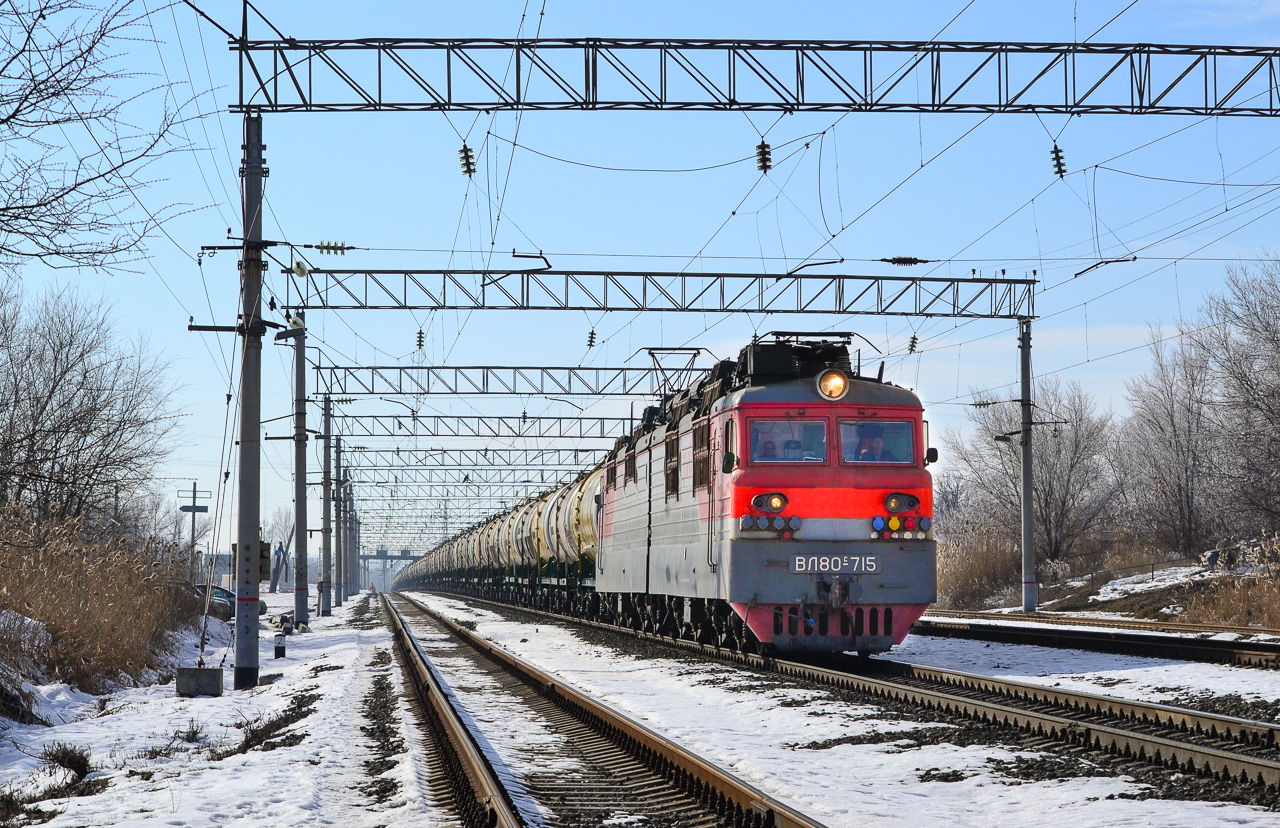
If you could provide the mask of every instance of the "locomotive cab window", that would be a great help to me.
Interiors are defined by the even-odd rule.
[[[914,463],[914,424],[910,422],[857,421],[840,423],[841,459],[847,463]]]
[[[750,437],[751,459],[753,463],[821,463],[826,461],[826,422],[805,420],[753,420],[750,424]]]

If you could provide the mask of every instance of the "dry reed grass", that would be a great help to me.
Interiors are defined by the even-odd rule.
[[[1273,629],[1280,628],[1280,584],[1273,573],[1261,576],[1225,576],[1218,579],[1202,593],[1194,596],[1188,601],[1181,620],[1210,625],[1257,626]]]
[[[126,681],[155,664],[168,646],[168,634],[196,613],[196,599],[190,588],[194,565],[187,554],[155,542],[138,543],[126,538],[86,539],[78,522],[37,521],[14,509],[0,513],[0,660],[28,678],[63,681],[93,693],[104,692],[111,684]]]
[[[961,532],[951,533],[938,546],[938,600],[936,605],[941,609],[974,610],[1001,604],[1021,582],[1020,555],[1017,548],[997,531],[969,528]]]

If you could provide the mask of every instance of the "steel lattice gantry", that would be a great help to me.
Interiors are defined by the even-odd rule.
[[[530,468],[496,467],[452,468],[403,466],[399,467],[351,467],[349,479],[371,485],[394,486],[403,483],[417,483],[457,485],[469,484],[477,486],[496,484],[522,485],[541,490],[571,480],[582,471],[582,467],[565,467],[557,469],[542,467]]]
[[[618,311],[729,312],[792,314],[832,313],[932,317],[1017,319],[1034,315],[1034,279],[784,274],[529,270],[506,271],[446,270],[316,270],[301,279],[286,269],[290,285],[285,307],[297,309],[377,309],[454,310],[487,309]]]
[[[517,500],[567,482],[577,476],[576,471],[554,472],[543,470],[525,470],[498,469],[489,471],[435,470],[415,470],[402,473],[390,470],[363,470],[352,476],[353,487],[364,497],[402,498],[420,496],[454,498],[473,500],[486,498],[500,500]]]
[[[501,439],[532,439],[613,440],[630,432],[635,422],[625,417],[487,416],[474,415],[353,414],[335,413],[334,420],[340,423],[339,429],[348,440],[384,437],[443,437]]]
[[[524,395],[653,396],[661,391],[662,371],[653,367],[608,367],[422,366],[321,366],[315,367],[320,387],[333,396],[404,395]]]
[[[351,480],[374,486],[394,486],[416,482],[423,484],[491,486],[495,484],[526,486],[531,489],[542,490],[570,481],[582,471],[582,467],[540,468],[503,468],[479,466],[472,468],[448,468],[417,466],[403,466],[396,468],[351,468]]]
[[[408,448],[386,449],[349,448],[344,454],[344,467],[349,470],[398,468],[458,468],[462,469],[516,467],[549,469],[556,468],[584,468],[602,461],[608,449],[506,448]]]
[[[1089,113],[1277,116],[1280,112],[1280,47],[1094,43],[899,42],[670,39],[450,39],[402,38],[252,40],[231,38],[229,47],[241,55],[240,103],[231,110],[260,112],[510,110],[677,110]]]

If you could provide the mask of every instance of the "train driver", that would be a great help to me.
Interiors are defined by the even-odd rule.
[[[882,436],[876,435],[871,440],[870,446],[862,451],[858,458],[859,461],[866,462],[896,462],[896,458],[891,452],[884,448],[884,441]]]

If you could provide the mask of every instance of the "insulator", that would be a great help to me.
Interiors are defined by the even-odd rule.
[[[880,259],[880,261],[897,266],[911,266],[925,263],[929,263],[933,260],[926,260],[911,256],[897,256],[893,257]]]
[[[766,173],[772,168],[771,147],[766,141],[762,140],[756,148],[757,167],[759,171]]]
[[[473,176],[476,171],[476,166],[472,149],[464,142],[462,149],[458,151],[462,173],[468,177]]]
[[[521,423],[526,423],[528,419],[527,410],[522,410],[521,419]]]
[[[332,242],[322,241],[314,247],[322,254],[341,255],[345,255],[345,250],[348,249],[345,242]]]
[[[417,349],[422,350],[424,346],[424,333],[422,329],[418,329],[416,340]]]
[[[979,409],[984,409],[989,407],[995,404],[991,401],[987,401],[976,401],[970,404],[973,407]]]
[[[595,347],[596,343],[596,333],[593,328],[588,334],[587,343],[587,347],[591,348]]]
[[[1066,169],[1062,150],[1055,144],[1051,151],[1052,161],[1055,173],[1061,178],[1065,176]]]
[[[908,353],[912,354],[916,353],[918,345],[918,336],[914,334],[910,337]]]

